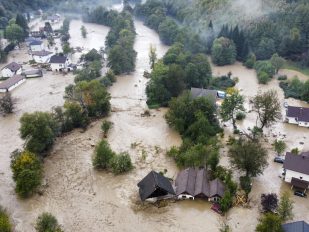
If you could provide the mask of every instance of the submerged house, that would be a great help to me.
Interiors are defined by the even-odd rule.
[[[25,82],[25,77],[21,75],[13,75],[15,76],[11,77],[4,81],[0,83],[0,93],[5,93],[10,91],[14,89],[21,84]]]
[[[15,75],[21,74],[22,70],[22,65],[19,64],[15,62],[13,62],[9,64],[4,67],[1,71],[2,77],[11,77]]]
[[[285,160],[283,166],[283,174],[284,180],[292,185],[292,188],[295,188],[301,190],[305,192],[308,189],[309,185],[309,152],[304,152],[298,155],[293,154],[289,152],[287,152],[285,158]]]
[[[139,194],[142,201],[144,201],[147,199],[152,198],[163,197],[169,195],[175,195],[175,192],[169,179],[158,173],[154,171],[151,171],[148,175],[141,180],[137,185],[139,188]]]
[[[179,173],[176,179],[175,185],[176,187],[176,194],[179,199],[191,199],[200,198],[216,202],[223,197],[225,189],[224,184],[218,179],[213,180],[209,180],[209,177],[206,169],[187,168]]]
[[[34,51],[32,52],[32,56],[33,60],[37,63],[48,63],[50,59],[53,54],[52,52],[43,50],[41,51]]]
[[[309,127],[309,108],[299,107],[292,106],[288,106],[287,108],[286,115],[286,122],[290,123],[291,124],[295,124],[299,126],[305,127]]]
[[[283,224],[282,227],[283,231],[286,232],[309,232],[309,224],[304,221],[296,221],[298,222],[294,222]]]
[[[33,42],[29,43],[29,47],[32,52],[39,51],[45,50],[44,49],[44,45],[43,41],[37,40],[35,41],[31,41]]]
[[[54,55],[52,56],[51,56],[49,61],[52,71],[67,71],[65,70],[71,71],[71,68],[67,67],[69,66],[69,61],[67,57],[65,56]]]
[[[211,99],[214,103],[218,104],[218,102],[220,99],[224,99],[226,97],[226,93],[222,91],[208,89],[198,88],[191,88],[190,92],[193,99],[200,97],[205,97]]]

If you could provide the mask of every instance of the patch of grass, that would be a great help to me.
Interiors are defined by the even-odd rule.
[[[152,104],[147,106],[149,107],[147,108],[152,109],[156,109],[160,108],[160,105],[158,104]]]
[[[305,75],[308,75],[309,77],[309,67],[305,67],[295,62],[291,61],[286,61],[284,67],[282,68],[287,69],[288,69],[292,70],[297,71]]]

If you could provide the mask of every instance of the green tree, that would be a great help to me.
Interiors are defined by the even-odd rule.
[[[277,72],[284,66],[285,60],[285,59],[281,57],[276,53],[274,54],[273,54],[270,60],[271,63],[275,69],[275,73],[279,73]]]
[[[158,28],[158,32],[161,40],[167,45],[170,45],[174,43],[176,39],[178,32],[178,27],[174,20],[170,18],[167,18],[161,22]]]
[[[88,33],[87,32],[87,31],[84,25],[82,26],[81,27],[81,33],[83,38],[86,38]]]
[[[255,231],[258,232],[284,232],[281,224],[282,222],[279,216],[275,214],[271,213],[265,213],[260,220],[259,224],[257,226]]]
[[[113,157],[112,161],[111,159],[111,164],[112,172],[115,174],[121,174],[130,171],[133,167],[130,156],[128,153],[124,152],[125,153],[121,153]]]
[[[57,220],[52,214],[48,213],[45,212],[38,216],[36,223],[35,228],[37,232],[63,232],[60,225],[59,225]]]
[[[95,153],[93,160],[93,166],[97,169],[107,169],[111,167],[111,163],[113,159],[116,155],[111,149],[108,143],[104,140],[103,140],[96,146]]]
[[[151,69],[153,69],[155,64],[157,60],[156,47],[152,45],[150,45],[149,52],[149,61]]]
[[[15,23],[23,29],[24,33],[24,37],[27,37],[28,36],[29,26],[28,28],[28,23],[26,19],[23,15],[19,14],[17,14]]]
[[[274,148],[278,155],[282,154],[286,148],[286,143],[282,140],[275,140],[274,145],[273,143]]]
[[[57,124],[50,113],[44,112],[35,112],[33,113],[24,113],[20,120],[21,125],[20,130],[20,134],[22,139],[26,140],[25,144],[27,149],[32,152],[39,154],[49,149],[53,145],[56,134],[57,128]]]
[[[253,111],[257,113],[259,122],[260,122],[260,128],[262,131],[264,127],[268,127],[274,124],[274,123],[282,118],[281,111],[281,105],[277,94],[274,90],[270,90],[263,93],[260,93],[255,96],[253,100]]]
[[[42,177],[42,169],[40,161],[36,155],[28,151],[21,152],[17,151],[12,153],[11,160],[11,167],[13,174],[13,178],[16,183],[15,192],[21,197],[28,197],[40,186]]]
[[[242,176],[238,179],[240,179],[240,183],[241,189],[245,191],[247,198],[252,189],[252,182],[251,177],[247,176]]]
[[[8,91],[4,96],[0,98],[0,113],[6,114],[10,114],[13,113],[14,108],[15,106],[16,100],[13,98],[12,97],[10,93]]]
[[[223,102],[221,106],[221,109],[220,114],[223,120],[223,121],[227,121],[232,120],[232,122],[234,130],[238,129],[237,128],[236,123],[236,117],[237,113],[246,111],[245,110],[244,107],[244,97],[241,95],[236,91],[229,96],[226,97]]]
[[[87,124],[88,126],[89,120],[87,114],[78,103],[66,101],[64,105],[64,109],[65,109],[64,113],[67,127],[77,128],[81,127],[82,128],[86,128]]]
[[[64,46],[63,44],[62,49],[64,54],[68,54],[72,52],[72,48],[71,48],[69,43],[64,43]]]
[[[5,38],[9,40],[11,42],[15,43],[15,42],[19,43],[23,41],[24,39],[24,32],[22,28],[18,25],[16,24],[12,24],[7,26],[4,33],[5,33]]]
[[[0,206],[0,231],[3,232],[12,232],[12,226],[10,222],[9,216],[7,214],[6,210]]]
[[[278,210],[278,213],[282,221],[285,222],[289,220],[292,220],[294,216],[293,213],[293,206],[294,202],[290,199],[290,195],[288,192],[284,192],[281,196],[280,198]]]
[[[109,130],[110,130],[113,124],[112,122],[105,120],[102,122],[101,128],[104,134],[105,139],[106,138]]]
[[[251,69],[252,68],[254,67],[256,61],[256,57],[254,53],[250,53],[247,58],[244,64],[245,64],[246,67]]]
[[[267,165],[267,151],[259,142],[250,140],[240,139],[232,144],[229,150],[228,156],[233,167],[240,170],[245,172],[245,175],[251,177],[255,177],[263,173],[263,171]]]
[[[224,194],[222,198],[221,198],[219,202],[220,206],[222,212],[225,213],[232,207],[232,203],[233,199],[231,194],[227,189]]]
[[[212,61],[217,65],[221,66],[225,65],[232,64],[236,61],[236,48],[234,42],[224,37],[220,37],[213,42],[213,47],[212,45],[211,53]]]

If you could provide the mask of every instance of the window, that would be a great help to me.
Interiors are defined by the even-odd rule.
[[[301,181],[303,178],[304,177],[300,177]]]

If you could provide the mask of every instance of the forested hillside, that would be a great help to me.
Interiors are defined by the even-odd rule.
[[[159,2],[164,5],[164,10],[167,14],[183,24],[189,26],[197,32],[201,38],[212,44],[214,39],[213,30],[216,38],[224,26],[233,27],[238,26],[239,30],[243,30],[246,39],[249,47],[249,50],[255,54],[257,59],[269,59],[272,54],[276,53],[288,59],[299,62],[301,65],[308,66],[309,62],[308,50],[309,44],[309,27],[307,22],[309,21],[309,2],[305,0],[207,0],[165,0],[159,1],[153,0],[147,2]],[[154,14],[150,19],[154,21],[160,22],[159,14]],[[157,13],[162,10],[159,7]]]

